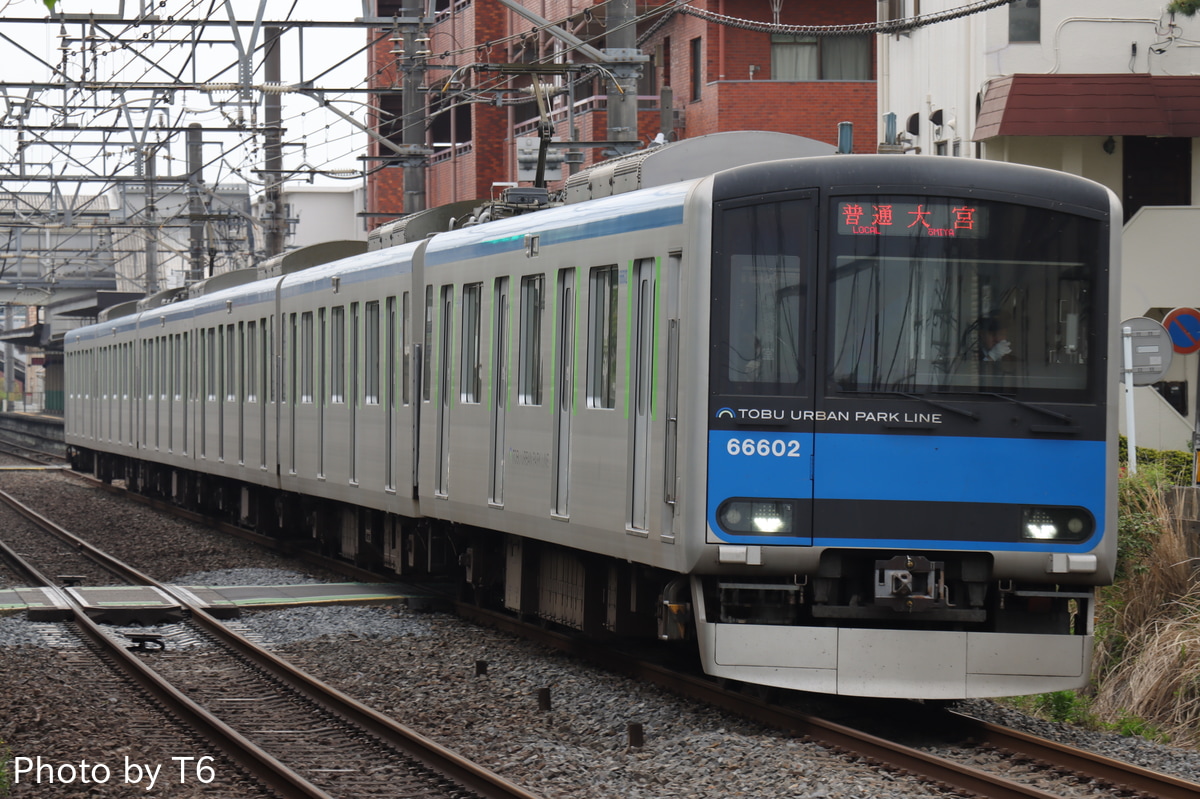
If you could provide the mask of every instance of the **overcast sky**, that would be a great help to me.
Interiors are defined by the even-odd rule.
[[[135,18],[149,2],[110,0],[61,0],[57,10],[71,16],[95,14],[101,27],[94,53],[78,39],[88,30],[81,22],[66,22],[69,48],[65,72],[70,80],[168,84],[176,82],[236,82],[238,49],[231,41],[225,0],[168,0],[155,11],[161,21],[132,28],[101,20],[123,10],[125,18]],[[184,127],[193,122],[230,131],[205,133],[206,182],[256,181],[253,168],[262,164],[261,140],[236,130],[238,125],[263,124],[261,95],[256,106],[237,106],[235,93],[186,91],[155,101],[151,124]],[[301,37],[294,30],[285,35],[281,63],[282,84],[312,79],[337,109],[362,121],[368,96],[339,93],[334,90],[365,85],[366,55],[352,55],[363,47],[368,36],[363,29],[305,29]],[[0,0],[0,36],[0,54],[6,98],[23,97],[27,92],[10,84],[21,81],[60,82],[63,57],[60,19],[51,19],[41,0]],[[312,168],[342,175],[361,170],[366,137],[309,96],[283,94],[286,169]],[[97,124],[143,127],[152,102],[151,92],[144,90],[126,93],[127,115],[119,110],[124,98],[108,90],[97,92],[46,91],[36,95],[29,121],[37,126],[65,122],[84,128]],[[126,131],[112,135],[108,147],[97,147],[98,136],[64,132],[43,135],[63,146],[56,157],[54,147],[36,146],[25,148],[26,174],[32,177],[84,173],[114,174],[132,163],[127,146],[141,134]],[[263,20],[351,20],[361,15],[361,3],[344,0],[266,0]],[[187,170],[183,137],[151,133],[151,140],[163,142],[156,168],[159,174],[179,174]],[[0,161],[17,161],[18,144],[11,115],[0,132]],[[208,20],[194,63],[188,40],[195,28],[169,24],[172,19]],[[241,20],[254,20],[261,4],[255,0],[231,0],[229,4]],[[362,181],[316,176],[315,182],[345,185]],[[255,84],[263,81],[261,57],[254,58]],[[45,24],[4,22],[16,18],[45,18]],[[5,176],[6,191],[18,190],[11,172]],[[241,41],[248,46],[252,29],[241,27]],[[349,57],[349,62],[330,73],[330,68]],[[30,190],[45,191],[45,185],[30,185]]]

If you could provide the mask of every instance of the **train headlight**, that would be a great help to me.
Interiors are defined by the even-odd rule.
[[[1091,513],[1084,508],[1072,507],[1026,507],[1022,513],[1022,534],[1025,539],[1044,541],[1082,541],[1090,537],[1095,529],[1095,520]]]
[[[724,531],[732,533],[756,535],[791,535],[794,531],[793,503],[788,500],[751,500],[735,499],[724,502],[717,511],[717,520]]]

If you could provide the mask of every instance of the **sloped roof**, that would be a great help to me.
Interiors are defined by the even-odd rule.
[[[1200,76],[1168,76],[1136,74],[1019,74],[990,81],[985,90],[973,139],[979,141],[998,136],[1054,136],[1106,135],[1200,137]]]

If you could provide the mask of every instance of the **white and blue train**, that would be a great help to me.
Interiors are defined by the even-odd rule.
[[[1089,680],[1094,589],[1111,581],[1116,553],[1115,321],[1121,213],[1111,191],[1078,177],[1023,166],[956,158],[837,155],[766,162],[479,224],[226,288],[208,283],[68,334],[66,440],[77,465],[185,505],[220,510],[267,533],[399,575],[451,569],[479,599],[595,633],[695,640],[707,673],[750,683],[840,694],[944,699],[1034,693],[1080,686]]]

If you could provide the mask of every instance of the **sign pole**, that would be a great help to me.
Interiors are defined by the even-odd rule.
[[[1135,430],[1133,364],[1133,329],[1129,326],[1124,326],[1122,332],[1124,355],[1124,370],[1126,377],[1124,382],[1126,402],[1127,471],[1128,475],[1136,475],[1137,471],[1136,442]]]

